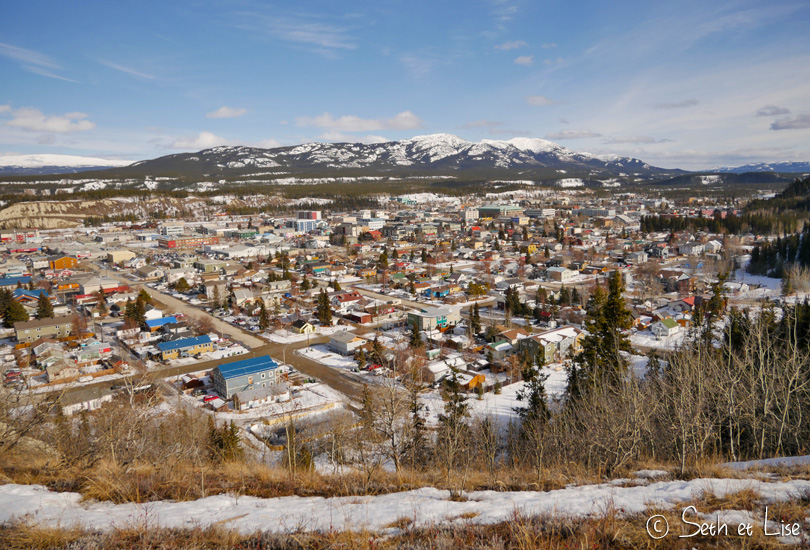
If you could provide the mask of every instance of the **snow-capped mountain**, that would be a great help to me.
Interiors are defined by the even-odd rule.
[[[759,172],[793,173],[806,174],[810,173],[810,162],[777,162],[773,163],[752,163],[737,167],[720,167],[710,170],[713,172],[736,173]]]
[[[0,174],[17,175],[34,175],[64,173],[70,173],[130,165],[133,161],[103,159],[99,158],[52,154],[32,154],[30,155],[16,155],[0,156]]]
[[[487,140],[470,142],[449,134],[434,134],[398,141],[371,144],[351,143],[310,143],[294,146],[266,149],[238,146],[220,146],[194,153],[177,154],[134,164],[120,172],[134,175],[171,173],[197,174],[209,177],[281,173],[287,174],[346,173],[367,175],[420,174],[428,171],[433,175],[457,175],[463,172],[478,172],[484,174],[521,175],[524,180],[541,173],[541,177],[559,177],[570,172],[585,177],[617,176],[640,177],[678,172],[655,168],[637,159],[612,155],[604,156],[576,152],[546,140],[526,138],[515,138],[507,141]]]

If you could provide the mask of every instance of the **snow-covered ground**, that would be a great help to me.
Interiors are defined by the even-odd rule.
[[[641,331],[634,333],[630,336],[631,345],[652,348],[673,350],[682,346],[688,333],[686,329],[682,329],[677,333],[668,337],[657,337],[650,330]]]
[[[300,334],[283,329],[281,329],[271,332],[265,332],[262,336],[276,343],[287,344],[305,341],[309,338],[314,338],[323,335],[330,335],[340,331],[345,331],[350,330],[351,327],[347,326],[336,326],[334,327],[318,327],[316,332],[310,335],[304,334]]]
[[[344,356],[330,351],[327,345],[323,344],[318,344],[297,351],[298,354],[330,367],[352,370],[357,367],[356,361],[350,356]]]
[[[648,513],[649,508],[675,510],[702,493],[710,492],[721,498],[745,490],[757,491],[763,503],[786,501],[810,490],[810,480],[776,482],[748,479],[695,479],[688,481],[649,481],[649,476],[640,476],[633,480],[618,480],[610,483],[576,486],[545,492],[476,491],[468,493],[465,502],[450,501],[450,491],[428,488],[375,496],[258,498],[245,496],[220,495],[187,502],[162,501],[140,504],[115,504],[108,502],[82,502],[79,493],[56,493],[42,486],[10,484],[0,486],[0,523],[15,519],[24,519],[39,526],[62,527],[80,526],[95,530],[166,527],[199,529],[218,524],[246,533],[253,533],[258,530],[275,532],[365,530],[394,533],[398,522],[406,518],[416,527],[451,523],[455,521],[486,524],[508,521],[517,513],[530,516],[544,514],[575,518],[600,517],[614,513],[620,516]],[[724,512],[724,521],[731,521],[729,532],[736,528],[735,517],[744,515],[757,523],[762,520],[749,513],[730,510]]]

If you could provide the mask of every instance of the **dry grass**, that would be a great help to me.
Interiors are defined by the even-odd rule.
[[[596,518],[580,519],[557,516],[526,516],[516,513],[507,521],[494,525],[477,525],[471,522],[449,522],[426,528],[415,528],[411,518],[404,517],[386,527],[400,529],[398,534],[383,536],[365,531],[349,532],[275,534],[265,533],[243,535],[220,526],[203,529],[122,529],[101,533],[41,528],[19,523],[0,527],[0,548],[17,549],[128,549],[141,550],[186,549],[190,550],[239,549],[319,550],[334,549],[389,550],[405,548],[413,550],[444,549],[479,549],[560,550],[564,549],[645,550],[653,548],[672,550],[685,548],[710,549],[767,549],[786,548],[774,537],[765,537],[760,529],[755,529],[753,537],[693,537],[686,546],[674,528],[668,536],[656,541],[646,532],[646,519],[653,514],[662,514],[673,528],[680,524],[679,512],[650,509],[643,515],[623,516],[613,510],[608,510]],[[795,502],[772,506],[773,519],[793,521],[803,518],[807,511],[805,503]],[[453,519],[472,519],[472,514]]]

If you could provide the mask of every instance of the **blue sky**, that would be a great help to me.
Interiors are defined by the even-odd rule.
[[[451,133],[472,141],[522,136],[549,139],[575,150],[634,156],[658,166],[694,169],[759,161],[810,160],[810,4],[806,2],[717,1],[621,2],[553,0],[315,1],[274,3],[255,0],[95,1],[70,2],[43,0],[5,6],[0,21],[0,154],[56,153],[137,160],[224,144],[271,147],[313,141],[368,141],[402,139],[429,133]]]

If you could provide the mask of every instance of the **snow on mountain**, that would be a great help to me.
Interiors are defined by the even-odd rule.
[[[130,165],[133,161],[119,160],[113,160],[89,157],[52,154],[32,154],[30,155],[16,155],[0,156],[0,167],[27,168],[62,167],[71,168],[102,167],[118,167]]]
[[[810,173],[810,162],[777,162],[775,163],[750,163],[742,166],[734,167],[727,166],[714,168],[708,171],[710,172],[738,173],[755,172],[767,172],[790,173]]]

